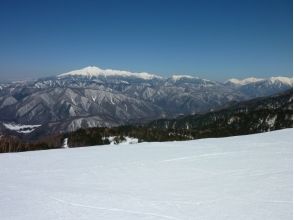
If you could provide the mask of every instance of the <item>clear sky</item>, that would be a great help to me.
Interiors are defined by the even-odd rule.
[[[233,77],[242,78],[249,76],[264,77],[275,75],[281,75],[288,76],[292,75],[292,0],[194,0],[190,1],[180,0],[176,1],[168,0],[79,0],[49,0],[45,1],[39,0],[1,0],[0,9],[0,80],[27,79],[57,74],[91,65],[99,67],[135,71],[144,71],[167,76],[174,74],[190,74],[208,79],[223,80]]]

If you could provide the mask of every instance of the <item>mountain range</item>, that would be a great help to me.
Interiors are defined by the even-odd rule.
[[[176,75],[166,78],[153,74],[145,73],[137,73],[126,71],[106,69],[106,70],[91,66],[82,69],[60,74],[56,76],[29,81],[7,83],[0,85],[0,132],[9,132],[28,137],[36,137],[43,135],[74,131],[80,128],[95,127],[111,127],[134,123],[142,123],[161,118],[174,118],[185,115],[201,114],[221,109],[234,103],[260,97],[268,96],[285,91],[293,88],[293,79],[286,77],[273,77],[266,79],[249,78],[241,80],[235,79],[230,79],[225,82],[219,82],[186,75]]]
[[[125,125],[111,128],[106,127],[82,128],[72,132],[44,136],[37,139],[24,139],[11,133],[9,134],[2,134],[0,137],[0,153],[7,152],[14,152],[34,150],[41,150],[57,148],[80,147],[86,146],[127,143],[150,142],[189,140],[193,139],[222,137],[251,134],[293,127],[293,94],[292,90],[288,90],[277,95],[266,97],[257,98],[250,100],[236,103],[220,110],[201,114],[197,114],[179,117],[175,119],[161,119],[142,124]],[[8,127],[24,134],[29,133],[37,127],[25,125],[20,126],[5,124]]]
[[[64,135],[64,138],[67,138],[69,146],[73,147],[78,146],[86,146],[108,144],[114,140],[116,143],[125,142],[127,138],[132,138],[142,142],[189,140],[204,138],[211,138],[242,135],[264,132],[293,127],[293,97],[292,90],[288,90],[280,94],[267,97],[257,98],[247,101],[240,102],[233,105],[217,111],[180,117],[175,119],[159,119],[143,125],[135,125],[123,126],[112,128],[95,128],[81,129]]]

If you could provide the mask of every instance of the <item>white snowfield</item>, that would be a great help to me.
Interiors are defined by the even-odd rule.
[[[65,149],[6,154],[0,154],[0,220],[7,220],[60,219],[65,220],[111,220],[115,219],[122,220],[154,219],[163,220],[193,220],[197,219],[210,220],[288,220],[292,219],[292,128],[278,131],[254,135],[180,142],[148,143],[125,145],[100,146],[87,148]]]

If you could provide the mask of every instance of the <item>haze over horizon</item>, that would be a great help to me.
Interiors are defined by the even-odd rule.
[[[285,76],[292,77],[292,0],[269,1],[255,0],[193,1],[139,1],[127,0],[123,2],[113,0],[107,1],[56,1],[36,1],[32,0],[24,1],[13,0],[2,2],[0,10],[0,75],[0,81],[30,79],[56,75],[88,66],[97,66],[104,69],[111,69],[124,70],[135,72],[146,72],[166,77],[176,74],[191,75],[213,80],[223,81],[230,78],[245,78],[249,77],[266,78],[273,76]]]

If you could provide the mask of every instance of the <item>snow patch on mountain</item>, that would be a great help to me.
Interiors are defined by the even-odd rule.
[[[24,125],[12,123],[3,123],[4,127],[10,130],[15,131],[19,133],[24,133],[24,134],[33,132],[36,128],[40,127],[42,125]]]
[[[96,77],[101,76],[106,78],[107,77],[119,76],[120,77],[131,77],[140,78],[145,80],[160,79],[163,77],[159,76],[145,72],[132,72],[119,70],[107,69],[102,69],[98,67],[93,66],[89,66],[82,69],[72,71],[58,75],[59,78],[63,77],[72,76],[77,76]]]

